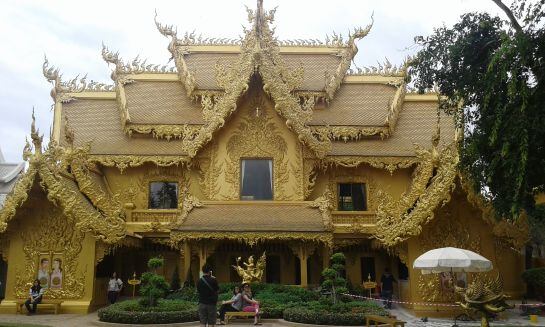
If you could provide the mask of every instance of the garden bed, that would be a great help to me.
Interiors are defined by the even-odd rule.
[[[126,300],[128,301],[119,302],[99,310],[98,313],[99,320],[105,322],[131,324],[154,324],[177,323],[198,321],[197,305],[196,302],[190,302],[182,300],[159,300],[156,307],[145,307],[140,304],[138,300]]]

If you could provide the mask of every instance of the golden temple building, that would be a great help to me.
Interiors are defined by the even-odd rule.
[[[23,151],[27,167],[5,199],[0,214],[0,250],[5,267],[5,298],[0,305],[0,312],[15,312],[15,301],[27,296],[29,282],[38,277],[47,285],[47,298],[63,299],[62,313],[88,312],[105,304],[108,276],[115,270],[124,281],[145,271],[147,259],[159,255],[166,259],[162,273],[170,280],[177,266],[181,280],[196,279],[203,264],[209,263],[220,283],[240,280],[232,266],[237,258],[267,252],[264,281],[308,287],[319,285],[322,271],[334,251],[346,254],[346,275],[354,288],[369,278],[377,281],[388,267],[399,281],[395,293],[400,300],[415,302],[449,302],[454,294],[443,291],[439,275],[423,275],[411,266],[415,258],[434,247],[453,246],[474,250],[493,261],[492,275],[500,275],[506,293],[517,299],[526,291],[520,276],[525,264],[523,249],[529,235],[525,223],[496,222],[493,210],[479,194],[475,194],[457,168],[459,132],[451,117],[438,113],[439,95],[433,92],[418,94],[409,89],[406,78],[409,61],[397,66],[390,64],[355,70],[349,68],[358,50],[356,43],[370,32],[371,26],[353,29],[347,39],[336,35],[323,41],[312,40],[280,41],[273,34],[274,11],[248,10],[249,23],[240,39],[217,39],[177,33],[173,27],[156,22],[159,32],[167,38],[173,66],[152,65],[138,59],[127,61],[104,46],[102,56],[112,71],[113,86],[88,82],[84,79],[62,80],[60,71],[45,61],[42,74],[53,84],[54,118],[50,144],[42,144],[42,136],[32,123],[30,140]],[[408,306],[420,315],[437,310],[416,304]]]

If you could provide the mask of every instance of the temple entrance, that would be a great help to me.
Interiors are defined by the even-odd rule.
[[[104,306],[107,302],[107,287],[109,279],[114,271],[118,277],[123,281],[123,288],[120,294],[121,297],[132,297],[132,287],[126,282],[133,278],[134,273],[139,280],[142,274],[148,271],[147,263],[150,258],[156,257],[160,257],[165,260],[165,264],[157,272],[164,276],[169,283],[172,279],[177,265],[180,272],[180,256],[179,252],[166,245],[153,242],[146,239],[136,241],[134,244],[118,246],[110,250],[96,266],[95,275],[95,279],[94,294],[93,298],[95,306]],[[138,297],[138,288],[136,288],[136,294]]]

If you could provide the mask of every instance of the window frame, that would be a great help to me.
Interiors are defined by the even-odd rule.
[[[242,201],[273,201],[275,198],[275,182],[274,178],[275,174],[275,162],[273,157],[241,157],[239,160],[239,200]],[[242,191],[243,183],[242,179],[243,177],[242,168],[242,164],[243,160],[267,160],[271,161],[272,170],[271,173],[271,199],[257,200],[243,200],[242,197]]]
[[[179,181],[171,180],[166,180],[160,179],[162,180],[152,180],[148,181],[147,202],[147,210],[178,210],[179,206],[181,202],[180,195],[180,183]],[[174,208],[153,208],[150,206],[152,197],[151,194],[151,187],[152,183],[171,183],[176,184],[176,207]]]
[[[345,212],[368,212],[369,210],[369,187],[368,182],[364,181],[337,181],[336,184],[336,201],[335,208],[336,206],[336,211]],[[340,206],[340,202],[341,194],[340,190],[341,184],[363,184],[364,186],[364,198],[365,210],[342,210]]]

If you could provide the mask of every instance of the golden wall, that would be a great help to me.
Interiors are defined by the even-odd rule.
[[[62,282],[60,289],[50,289],[46,291],[47,298],[62,299],[61,313],[87,313],[93,296],[94,273],[95,269],[95,239],[88,233],[81,232],[75,228],[75,224],[68,219],[59,209],[47,200],[41,191],[34,187],[28,201],[18,211],[7,232],[1,236],[9,241],[7,256],[8,267],[5,299],[0,305],[0,312],[7,312],[14,313],[16,309],[13,300],[27,298],[30,285],[37,276],[40,258],[48,258],[52,264],[52,259],[57,258],[61,259]]]

